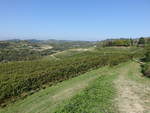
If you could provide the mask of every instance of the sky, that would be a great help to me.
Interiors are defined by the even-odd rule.
[[[130,38],[135,38],[143,36],[150,36],[150,0],[0,0],[0,40],[13,39],[37,39],[44,40],[48,39],[69,40],[102,40],[108,38],[123,38],[121,37]]]

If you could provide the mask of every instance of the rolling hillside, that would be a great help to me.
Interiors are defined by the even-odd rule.
[[[149,96],[150,87],[149,70],[149,49],[146,44],[146,47],[126,46],[119,45],[103,47],[99,46],[94,46],[95,42],[82,42],[62,41],[50,40],[46,42],[42,41],[31,40],[25,41],[16,40],[14,41],[1,42],[1,53],[0,55],[2,59],[0,63],[0,113],[84,113],[82,112],[91,113],[149,113],[150,109],[149,107],[150,103]],[[75,47],[77,43],[82,46]],[[147,78],[143,76],[144,74]],[[7,58],[4,60],[3,58]]]

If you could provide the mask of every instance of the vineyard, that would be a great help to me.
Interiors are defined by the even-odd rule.
[[[117,52],[118,50],[119,49],[114,49],[112,53],[112,48],[104,48],[104,49],[110,52],[104,54],[104,50],[86,51],[82,53],[74,55],[74,56],[67,57],[60,60],[52,61],[46,60],[26,61],[3,63],[0,64],[0,88],[1,86],[0,92],[2,92],[0,95],[0,99],[1,105],[6,105],[3,103],[5,103],[9,100],[13,100],[13,101],[20,97],[23,97],[31,94],[37,91],[42,88],[45,88],[52,85],[57,83],[68,79],[80,75],[78,74],[84,73],[89,70],[108,65],[111,66],[116,65],[122,62],[125,62],[132,59],[132,58],[141,56],[143,54],[139,54],[139,49],[132,48],[127,50],[123,48],[121,52]]]

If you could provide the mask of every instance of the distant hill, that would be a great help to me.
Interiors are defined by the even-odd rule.
[[[86,41],[76,41],[58,40],[53,39],[47,40],[39,40],[35,39],[23,40],[17,39],[14,39],[10,40],[0,41],[0,62],[3,61],[5,62],[10,61],[16,61],[29,60],[33,60],[38,59],[43,56],[50,55],[54,53],[55,53],[69,49],[78,48],[85,48],[92,47],[97,43]]]

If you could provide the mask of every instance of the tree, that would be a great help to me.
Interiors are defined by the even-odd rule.
[[[138,42],[139,45],[144,45],[145,43],[145,39],[142,37],[141,37]]]
[[[134,42],[132,38],[130,38],[130,45],[133,46],[134,44]]]

